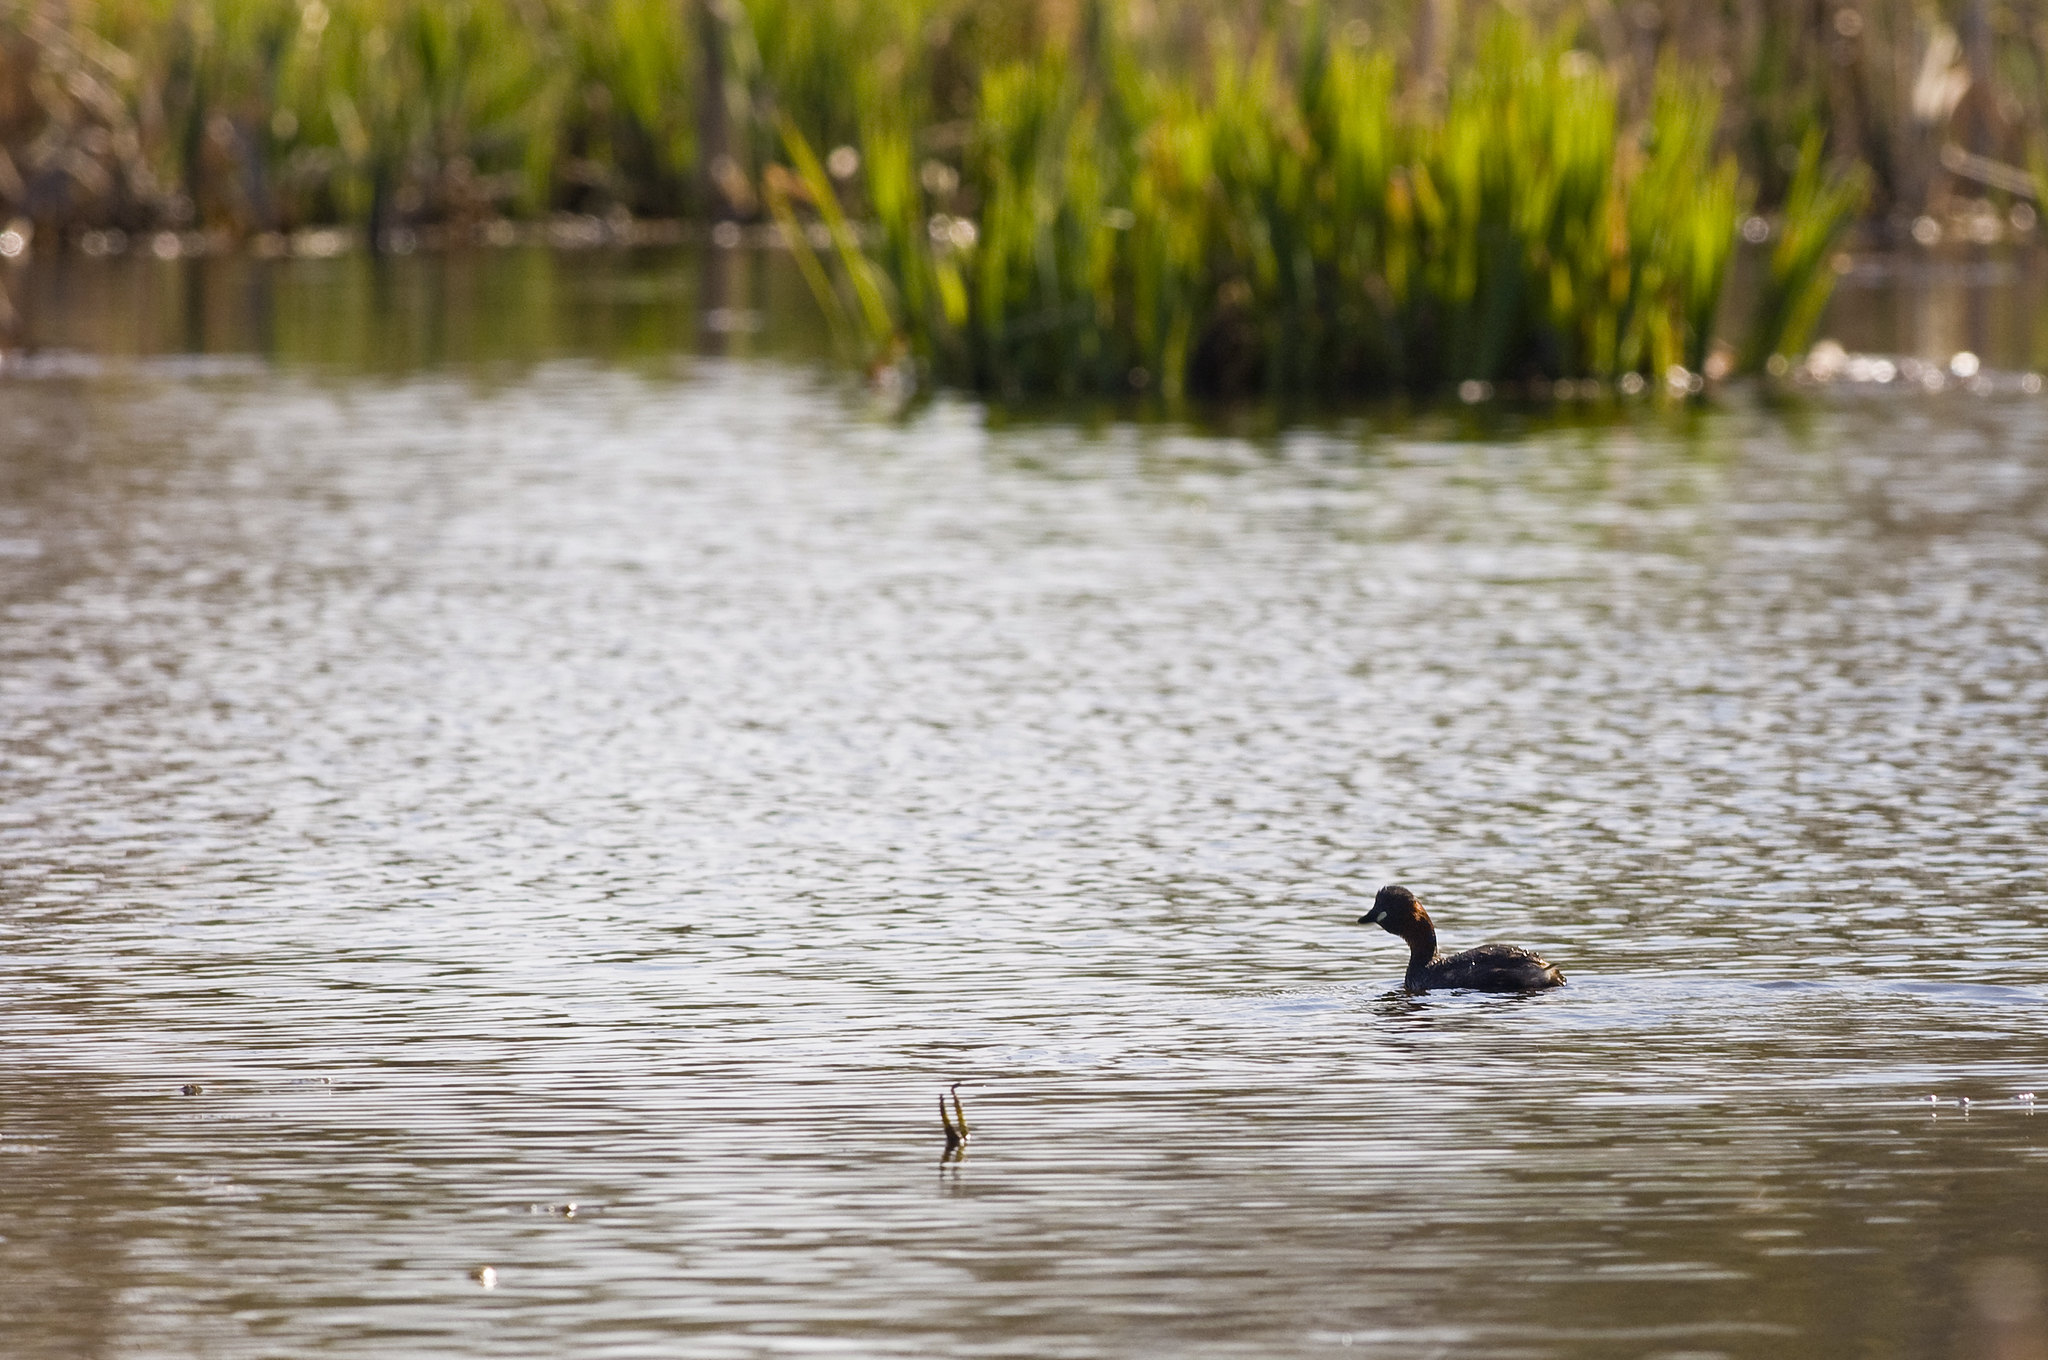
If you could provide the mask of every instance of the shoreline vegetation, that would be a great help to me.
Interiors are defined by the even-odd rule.
[[[703,237],[723,246],[767,239],[787,246],[846,354],[892,380],[928,380],[1000,395],[1424,395],[1576,381],[1683,395],[1722,375],[1776,370],[1810,342],[1849,235],[1926,245],[1952,222],[2031,232],[2048,76],[2048,26],[2025,5],[1858,0],[1808,8],[1765,3],[1505,6],[1469,0],[1034,0],[0,0],[0,257],[44,249],[327,253],[536,238],[572,246]],[[1744,241],[1760,261],[1737,317],[1725,301],[1730,263]]]

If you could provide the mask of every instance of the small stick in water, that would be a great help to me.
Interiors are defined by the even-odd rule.
[[[946,1143],[941,1162],[958,1161],[964,1158],[966,1145],[970,1134],[958,1093],[961,1082],[954,1082],[949,1089],[953,1100],[953,1113],[957,1118],[957,1127],[954,1117],[949,1117],[946,1106],[946,1096],[943,1092],[938,1101]]]

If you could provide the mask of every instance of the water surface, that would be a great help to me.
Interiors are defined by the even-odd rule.
[[[19,1356],[1958,1356],[2021,1334],[2048,1251],[2048,1123],[2015,1099],[2048,1077],[2048,406],[1950,393],[1629,418],[1591,429],[1445,419],[1328,419],[1284,432],[1009,419],[944,399],[899,420],[814,366],[701,353],[651,284],[628,287],[578,274],[537,340],[443,297],[473,340],[411,353],[215,345],[242,358],[45,359],[0,384],[0,1325]],[[1535,999],[1399,995],[1400,946],[1351,922],[1388,880],[1424,894],[1453,946],[1504,937],[1560,962],[1571,985]],[[935,1096],[961,1078],[976,1134],[965,1162],[942,1167]]]

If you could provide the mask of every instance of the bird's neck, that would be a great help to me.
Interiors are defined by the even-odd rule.
[[[1413,976],[1434,961],[1437,953],[1437,937],[1431,922],[1425,914],[1412,923],[1401,934],[1410,946],[1409,976]]]

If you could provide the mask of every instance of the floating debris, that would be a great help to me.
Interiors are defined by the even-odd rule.
[[[198,1083],[189,1083],[181,1086],[180,1091],[183,1096],[196,1096],[204,1093],[205,1087]]]
[[[485,1290],[495,1289],[498,1277],[495,1267],[488,1265],[481,1265],[472,1269],[469,1277]]]
[[[1966,1115],[1978,1108],[2016,1108],[2030,1115],[2035,1112],[2038,1102],[2036,1094],[2031,1091],[2016,1092],[2008,1101],[1982,1100],[1966,1096],[1944,1098],[1934,1094],[1925,1095],[1916,1099],[1915,1103],[1929,1107],[1931,1113],[1937,1113],[1943,1107],[1959,1110]]]

